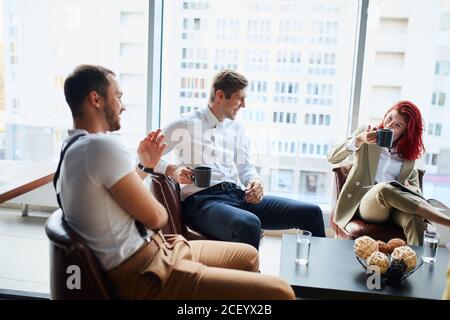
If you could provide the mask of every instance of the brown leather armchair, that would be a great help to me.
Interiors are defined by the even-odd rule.
[[[112,299],[115,297],[112,285],[109,281],[106,275],[95,256],[78,234],[63,220],[62,210],[58,210],[50,216],[46,223],[45,230],[50,242],[50,287],[51,299],[61,299],[65,300],[74,299],[94,299],[101,300]],[[74,288],[70,290],[66,282],[73,283],[68,277],[75,276],[77,272],[71,271],[68,266],[78,266],[80,278],[80,289]]]
[[[57,210],[48,219],[45,227],[46,233],[50,241],[50,277],[51,299],[115,299],[113,287],[95,256],[82,239],[63,219],[61,210]],[[165,233],[172,233],[180,234],[189,240],[194,240],[215,239],[212,237],[206,236],[192,230],[184,224],[181,205],[179,189],[179,185],[172,179],[163,175],[153,174],[152,177],[151,191],[155,196],[159,202],[163,204],[168,213],[168,224],[161,230]],[[81,289],[74,289],[70,290],[67,285],[67,280],[74,273],[68,272],[68,267],[72,265],[78,266],[80,270]]]
[[[361,236],[366,235],[371,237],[377,240],[388,241],[393,238],[400,238],[406,240],[403,230],[400,226],[389,222],[380,224],[378,223],[370,223],[363,220],[359,217],[355,215],[349,223],[343,229],[334,223],[334,214],[337,200],[340,194],[341,190],[352,167],[352,164],[348,164],[333,168],[334,175],[335,179],[332,205],[330,223],[335,233],[337,238],[346,239],[355,239]],[[422,186],[423,176],[425,172],[419,169],[418,172],[420,188]]]
[[[150,190],[157,200],[166,208],[169,217],[167,225],[162,230],[163,233],[168,234],[180,234],[189,240],[214,240],[214,237],[197,232],[186,226],[184,222],[181,204],[179,184],[171,178],[164,175],[153,173],[151,176],[152,182],[150,186]]]

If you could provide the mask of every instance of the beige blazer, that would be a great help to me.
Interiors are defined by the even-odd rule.
[[[355,153],[355,157],[353,166],[348,176],[337,201],[334,216],[334,222],[342,228],[344,228],[354,215],[357,210],[361,200],[369,189],[362,187],[372,185],[376,182],[374,181],[380,155],[380,147],[374,144],[363,144]],[[367,126],[359,128],[349,137],[343,142],[335,146],[327,156],[329,162],[333,164],[337,164],[343,161],[353,154],[353,151],[347,150],[346,145],[353,137],[366,130]],[[398,181],[404,183],[406,179],[414,191],[421,193],[418,177],[418,173],[414,166],[415,161],[411,161],[405,160],[402,165]]]

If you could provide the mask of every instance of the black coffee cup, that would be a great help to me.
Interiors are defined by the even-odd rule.
[[[192,178],[196,187],[202,188],[206,188],[210,186],[211,176],[211,168],[209,167],[200,166],[193,169],[192,170],[193,174]]]
[[[381,128],[376,131],[377,133],[377,145],[381,147],[384,147],[391,148],[393,144],[394,132],[392,129],[382,128]]]

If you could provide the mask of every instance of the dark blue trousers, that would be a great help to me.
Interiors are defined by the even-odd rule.
[[[275,230],[295,228],[311,231],[313,236],[325,237],[324,224],[322,212],[319,206],[312,204],[274,196],[264,196],[262,201],[256,205],[245,202],[245,191],[235,188],[211,192],[207,189],[190,196],[182,202],[183,213],[187,225],[198,231],[225,241],[248,243],[258,249],[260,240],[261,229]]]

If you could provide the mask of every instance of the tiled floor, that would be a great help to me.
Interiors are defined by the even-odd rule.
[[[48,241],[44,230],[44,226],[47,216],[34,211],[30,217],[22,217],[20,210],[0,209],[0,290],[4,289],[48,294],[50,289],[49,286],[49,252]]]
[[[49,294],[50,290],[49,283],[49,249],[48,240],[44,231],[44,227],[48,213],[31,212],[29,217],[22,217],[20,211],[0,208],[0,292],[3,290],[11,290],[42,294]],[[279,262],[281,237],[266,235],[261,242],[260,253],[260,266],[261,272],[265,274],[278,275],[279,271]]]

